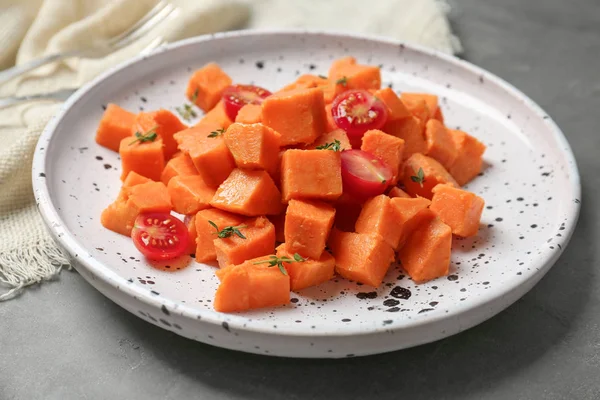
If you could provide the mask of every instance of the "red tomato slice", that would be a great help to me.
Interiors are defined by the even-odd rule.
[[[186,252],[190,239],[187,227],[178,219],[167,213],[153,212],[139,214],[135,221],[131,236],[136,247],[146,258],[153,260],[166,260],[176,258],[180,256]]]
[[[363,90],[351,90],[342,93],[334,99],[331,112],[336,125],[347,133],[353,147],[358,148],[360,147],[362,137],[366,131],[373,129],[380,129],[386,122],[388,115],[387,108],[384,103],[368,92]]]
[[[393,175],[390,167],[381,160],[370,153],[360,150],[346,150],[341,153],[342,175],[343,188],[344,192],[360,200],[365,200],[383,193],[389,185]]]
[[[252,85],[231,85],[224,90],[222,98],[224,103],[225,111],[231,121],[235,121],[237,115],[239,111],[244,105],[251,104],[256,104],[258,105],[262,103],[264,99],[272,94],[270,91],[260,87]]]

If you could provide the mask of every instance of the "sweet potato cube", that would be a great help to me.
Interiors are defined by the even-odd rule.
[[[427,155],[435,159],[447,169],[453,165],[457,157],[457,149],[451,133],[441,122],[435,119],[431,119],[426,123],[425,135],[427,146]]]
[[[281,200],[281,195],[274,182],[267,172],[255,170],[247,170],[235,169],[230,175],[219,187],[210,203],[214,207],[227,211],[247,216],[272,215],[277,215],[282,211],[283,207]]]
[[[310,89],[300,89],[276,93],[266,98],[262,104],[262,116],[263,124],[273,129],[281,134],[281,145],[284,146],[303,143],[308,144],[312,143],[315,139],[325,131],[326,121],[324,100],[322,91],[316,88]]]
[[[391,121],[387,122],[382,129],[385,133],[395,136],[404,140],[403,158],[406,159],[415,153],[425,153],[427,149],[427,144],[424,135],[424,126],[418,118],[412,116],[401,120]]]
[[[285,236],[286,250],[292,254],[297,253],[304,257],[315,259],[319,259],[325,248],[326,242],[334,222],[335,210],[332,206],[324,202],[305,200],[296,200],[293,199],[289,201],[286,213],[285,224]]]
[[[251,104],[245,104],[239,111],[236,117],[235,122],[246,124],[251,124],[258,123],[262,122],[262,109],[261,105]]]
[[[222,136],[222,128],[216,124],[199,124],[178,133],[174,136],[179,145],[179,149],[190,157],[196,169],[206,184],[212,187],[218,187],[229,175],[235,167],[235,162]]]
[[[411,198],[411,196],[403,190],[396,186],[394,186],[388,193],[388,197],[393,198],[397,197],[404,198]]]
[[[461,186],[465,185],[478,175],[481,170],[483,161],[482,156],[485,150],[486,146],[474,137],[460,130],[450,130],[453,140],[457,150],[457,156],[454,162],[449,169],[450,173],[458,183]]]
[[[121,159],[122,169],[121,180],[124,180],[131,171],[135,172],[154,181],[159,181],[165,165],[165,160],[163,150],[163,144],[162,139],[157,138],[153,141],[141,142],[130,136],[121,140],[119,151]]]
[[[118,153],[121,140],[131,136],[131,128],[134,122],[135,118],[134,114],[112,103],[107,105],[107,107],[101,119],[97,130],[95,139],[97,143]]]
[[[432,202],[424,197],[408,198],[397,197],[390,199],[390,205],[396,209],[397,221],[400,230],[399,241],[395,249],[401,248],[404,244],[411,233],[421,222],[427,215],[428,208]]]
[[[446,169],[437,161],[432,158],[419,153],[415,153],[410,158],[405,161],[403,183],[406,189],[406,192],[414,196],[419,196],[431,199],[433,195],[432,190],[436,185],[446,183],[458,186],[458,184]],[[419,172],[422,168],[423,174],[423,179],[420,179]]]
[[[269,267],[267,263],[259,264],[264,261],[269,262],[269,257],[260,257],[246,261],[240,265],[231,265],[217,271],[216,273],[221,282],[215,295],[214,306],[216,311],[223,312],[233,312],[266,307],[273,307],[288,304],[290,300],[290,277],[281,273],[278,268]]]
[[[402,217],[395,206],[393,206],[388,196],[384,195],[379,195],[366,201],[355,225],[356,232],[369,235],[380,235],[394,250],[398,247],[402,231]]]
[[[261,216],[245,222],[239,229],[244,238],[234,234],[225,238],[215,237],[214,242],[218,264],[222,268],[231,264],[236,265],[241,264],[245,261],[254,258],[274,253],[275,245],[275,229],[272,223],[266,218]],[[219,230],[225,228],[219,226]]]
[[[152,112],[142,112],[137,115],[131,130],[131,136],[137,133],[144,134],[152,131],[156,133],[163,141],[165,160],[169,160],[177,151],[177,143],[173,137],[174,134],[187,128],[174,114],[167,110],[162,109]]]
[[[390,184],[395,185],[401,177],[401,165],[403,160],[404,140],[395,136],[387,134],[379,130],[369,130],[363,135],[361,149],[374,155],[380,159],[389,166],[392,172],[392,178]]]
[[[195,219],[195,215],[190,218],[185,220],[186,226],[188,230],[189,238],[189,243],[187,251],[187,254],[192,255],[194,255],[196,250],[196,243],[197,235]]]
[[[391,88],[388,87],[375,91],[374,96],[378,98],[387,106],[388,112],[388,121],[394,121],[410,117],[411,113],[402,101],[394,91]]]
[[[398,258],[403,268],[415,282],[420,283],[428,281],[448,274],[451,254],[452,238],[451,228],[447,225],[431,211],[427,210],[428,217],[424,219],[420,225],[412,233],[408,238],[406,243],[400,250],[398,254]]]
[[[213,226],[208,222],[211,221],[221,229],[231,226],[232,227],[241,225],[244,219],[243,217],[220,210],[211,208],[199,211],[195,216],[196,232],[196,261],[201,262],[205,262],[216,261],[217,257],[214,242],[217,232]]]
[[[168,185],[168,189],[173,205],[174,211],[181,214],[188,215],[195,214],[199,211],[210,207],[210,203],[216,191],[215,189],[208,186],[199,175],[189,175],[187,176],[177,176],[170,180]]]
[[[144,183],[152,182],[152,180],[139,174],[134,171],[130,171],[126,177],[122,184],[122,189],[120,195],[125,191],[124,188],[132,187],[133,186]],[[125,201],[126,199],[128,197],[125,197]]]
[[[226,114],[223,102],[222,100],[217,103],[218,104],[214,107],[203,116],[198,124],[215,124],[219,125],[221,129],[226,129],[233,123]]]
[[[278,167],[279,162],[280,134],[272,129],[259,123],[253,124],[249,124],[233,123],[227,130],[224,135],[225,143],[231,152],[238,167],[246,169],[261,169],[273,174]]]
[[[422,119],[424,123],[435,115],[439,107],[438,104],[438,96],[432,94],[422,93],[415,93],[403,92],[401,95],[401,100],[412,113]]]
[[[245,311],[250,309],[250,281],[248,271],[243,265],[232,266],[218,270],[217,275],[220,280],[220,283],[215,294],[214,303],[214,307],[216,311],[225,313]]]
[[[442,123],[444,123],[444,116],[441,107],[438,107],[435,113],[432,117],[432,118],[437,120],[441,122]]]
[[[137,216],[137,211],[132,207],[127,206],[126,200],[118,199],[112,203],[105,209],[103,211],[101,215],[101,225],[107,229],[126,236],[130,237],[134,222]]]
[[[290,278],[290,290],[297,291],[326,282],[333,278],[335,271],[335,258],[325,250],[318,259],[306,259],[302,262],[282,263]],[[277,247],[277,257],[286,257],[294,259],[294,253],[290,253],[286,248],[285,243]]]
[[[355,60],[346,58],[332,62],[329,72],[329,79],[335,82],[344,81],[343,85],[344,85],[346,89],[362,89],[367,90],[371,89],[378,90],[381,86],[381,76],[379,67],[375,66],[363,65],[357,64]]]
[[[220,100],[225,89],[232,84],[231,78],[215,63],[209,63],[193,73],[190,79],[186,92],[186,96],[205,112],[211,110]]]
[[[170,212],[173,207],[167,187],[161,182],[149,182],[133,186],[127,189],[129,193],[127,201],[128,206],[133,206],[137,213],[138,214],[144,212]]]
[[[181,176],[198,175],[198,172],[195,167],[191,159],[188,154],[180,153],[169,160],[166,164],[162,172],[161,176],[161,180],[166,186],[172,178],[176,176]]]
[[[379,286],[385,276],[390,265],[394,258],[394,250],[381,236],[347,232],[343,232],[333,229],[331,235],[329,243],[336,261],[336,271],[345,278],[361,283],[375,287]]]
[[[437,214],[443,222],[450,226],[453,234],[463,237],[475,236],[477,234],[484,204],[484,200],[473,193],[447,185],[437,185],[433,190],[434,193],[430,209]]]
[[[284,203],[292,199],[336,200],[342,193],[341,162],[340,153],[329,150],[288,150],[283,154],[281,170],[282,191]]]
[[[338,128],[323,134],[314,142],[305,149],[315,149],[318,147],[325,146],[328,144],[334,143],[337,139],[340,143],[340,151],[346,150],[352,148],[348,136],[344,130]]]

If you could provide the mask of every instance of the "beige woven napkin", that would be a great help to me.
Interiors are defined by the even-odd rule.
[[[102,59],[71,60],[42,68],[0,87],[0,96],[30,94],[80,86],[108,68],[138,54],[157,36],[172,41],[207,33],[245,27],[257,28],[298,27],[342,30],[383,35],[423,44],[449,53],[459,51],[461,45],[451,32],[446,18],[447,6],[443,0],[377,0],[365,8],[362,0],[171,0],[181,11],[177,16],[162,24],[148,36]],[[31,161],[37,140],[46,123],[58,110],[60,104],[38,101],[0,111],[0,286],[7,287],[3,294],[0,290],[0,301],[14,297],[26,286],[55,277],[70,261],[50,238],[36,209],[31,186]],[[91,46],[96,41],[111,37],[127,29],[153,7],[157,0],[0,0],[0,69],[52,53]]]

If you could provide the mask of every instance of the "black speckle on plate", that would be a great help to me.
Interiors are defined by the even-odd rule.
[[[228,322],[224,321],[223,323],[222,321],[222,326],[227,332],[231,332],[229,326]]]
[[[161,306],[161,310],[165,315],[169,316],[170,314],[170,313],[166,307],[167,306],[163,305]]]

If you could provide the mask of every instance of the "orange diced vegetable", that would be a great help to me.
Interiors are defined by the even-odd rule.
[[[266,218],[261,216],[248,221],[239,227],[239,232],[245,237],[243,238],[234,233],[230,236],[225,238],[220,238],[215,236],[214,243],[218,264],[222,268],[231,264],[236,265],[241,264],[245,261],[254,258],[274,253],[275,245],[275,229],[272,223]],[[221,231],[224,227],[222,226],[217,226]]]
[[[328,150],[295,150],[287,150],[283,156],[281,170],[283,202],[287,202],[292,199],[336,200],[342,193],[341,161],[339,152]]]
[[[217,275],[221,282],[216,293],[214,303],[215,310],[221,312],[233,312],[266,307],[272,307],[289,304],[290,277],[281,273],[277,268],[270,267],[266,264],[255,264],[264,261],[268,261],[270,257],[259,257],[247,261],[240,265],[231,265],[217,271]]]
[[[225,143],[231,152],[238,167],[248,169],[260,169],[265,170],[271,174],[274,174],[279,165],[279,151],[281,135],[270,128],[259,123],[253,124],[249,124],[233,123],[227,130],[224,135]]]
[[[447,169],[454,164],[458,154],[452,135],[441,122],[435,119],[431,119],[426,123],[425,135],[427,146],[427,155],[435,159]]]
[[[326,282],[333,278],[335,271],[335,258],[325,250],[318,259],[306,259],[301,262],[285,263],[284,261],[283,265],[290,277],[290,290],[297,291]],[[294,260],[294,253],[290,253],[286,248],[285,243],[277,247],[277,257],[287,257]]]
[[[364,205],[355,225],[356,232],[369,235],[380,236],[394,249],[398,247],[401,238],[403,219],[397,208],[391,202],[389,197],[385,195],[379,195],[368,200]]]
[[[218,103],[222,96],[223,92],[232,82],[231,78],[215,63],[209,63],[193,73],[190,79],[186,92],[187,97],[205,112],[209,111]]]
[[[97,130],[95,139],[97,143],[118,153],[121,140],[131,136],[131,128],[134,122],[135,118],[134,114],[112,103],[107,105],[107,107],[101,119]]]
[[[201,262],[205,262],[216,261],[217,257],[214,242],[217,232],[213,226],[208,221],[215,223],[218,227],[222,229],[229,226],[239,226],[244,221],[243,217],[220,210],[211,208],[199,211],[195,217],[197,239],[196,240],[196,261]]]
[[[372,66],[356,64],[356,60],[348,57],[333,62],[329,72],[329,79],[335,82],[343,81],[343,86],[347,89],[362,89],[366,90],[371,89],[378,90],[381,86],[381,80],[380,69],[376,66]]]
[[[443,222],[450,226],[453,234],[463,237],[475,236],[477,234],[484,204],[484,200],[480,197],[470,192],[447,185],[437,185],[433,190],[434,193],[430,209],[438,215]]]
[[[388,121],[381,130],[385,132],[402,139],[405,141],[403,153],[403,158],[406,159],[415,153],[425,153],[427,148],[426,141],[424,135],[424,126],[418,118],[414,117],[409,117],[404,119],[395,121]]]
[[[323,146],[333,143],[337,140],[340,142],[340,151],[346,150],[352,148],[348,137],[345,131],[341,129],[335,129],[335,130],[325,133],[317,138],[318,139],[305,149],[316,149],[316,147]]]
[[[190,156],[200,176],[202,177],[206,184],[212,187],[218,187],[228,176],[235,167],[235,162],[222,137],[222,131],[219,125],[215,124],[198,124],[198,125],[175,134],[175,138],[179,144],[179,149],[184,153]]]
[[[168,188],[169,193],[172,200],[174,211],[181,214],[187,215],[194,214],[203,209],[207,209],[216,191],[207,185],[199,175],[189,175],[187,176],[176,176],[169,181]]]
[[[432,190],[436,185],[446,183],[458,186],[458,184],[446,169],[437,161],[432,158],[419,153],[415,153],[405,162],[404,169],[403,183],[406,189],[406,192],[414,196],[420,196],[430,199],[433,197]],[[419,176],[422,169],[422,180]]]
[[[224,104],[222,100],[217,103],[218,104],[205,114],[197,125],[202,124],[217,124],[221,128],[226,129],[233,123],[226,114]]]
[[[305,200],[295,200],[293,199],[289,201],[286,213],[285,224],[285,236],[286,250],[292,254],[297,253],[304,257],[315,259],[319,259],[325,248],[326,242],[334,222],[335,210],[331,205],[322,202]]]
[[[453,164],[450,166],[449,171],[456,181],[462,186],[466,184],[480,173],[483,161],[482,156],[485,150],[485,145],[471,135],[459,130],[451,130],[450,132],[454,141],[457,151],[457,156]]]
[[[331,235],[329,243],[336,262],[336,272],[345,278],[375,287],[379,286],[385,276],[390,265],[394,258],[394,250],[381,236],[347,232],[343,232],[333,229]]]
[[[385,133],[379,130],[369,130],[363,135],[361,149],[379,158],[391,169],[393,176],[390,184],[395,185],[401,177],[401,165],[403,160],[404,140],[400,138]]]
[[[149,132],[155,132],[163,141],[165,160],[169,160],[177,151],[177,143],[173,137],[174,134],[187,128],[174,114],[167,110],[161,109],[157,111],[147,113],[145,112],[139,113],[135,118],[131,133],[133,135],[137,133],[141,134],[145,134]]]
[[[438,96],[432,94],[403,92],[401,95],[401,100],[414,115],[420,115],[420,117],[423,121],[423,123],[434,116],[439,108],[438,103]]]
[[[423,197],[409,198],[396,197],[391,199],[390,204],[397,209],[396,210],[399,215],[398,224],[400,227],[400,239],[397,248],[401,248],[414,229],[416,228],[427,215],[428,208],[431,203],[431,201]]]
[[[158,138],[152,141],[141,142],[132,137],[123,138],[120,144],[119,151],[121,159],[122,169],[121,180],[124,180],[131,171],[133,171],[139,174],[155,181],[159,181],[165,164],[162,139]]]
[[[281,134],[281,145],[284,146],[296,144],[310,144],[320,135],[325,131],[326,122],[325,107],[323,96],[323,92],[318,89],[315,88],[311,89],[300,89],[276,93],[266,98],[262,104],[262,116],[263,124],[270,127]]]
[[[392,89],[388,87],[375,91],[374,96],[378,98],[387,106],[388,110],[388,121],[394,121],[410,117],[411,115],[410,111],[407,108],[402,101]]]
[[[405,244],[397,254],[403,268],[415,282],[420,283],[428,281],[448,274],[450,262],[452,239],[451,228],[447,225],[431,211],[425,211],[428,215],[412,233],[408,238]]]
[[[239,111],[236,117],[235,122],[246,124],[251,124],[258,123],[262,122],[262,109],[261,105],[253,104],[245,104]]]
[[[235,169],[230,175],[219,187],[210,203],[213,207],[247,216],[272,215],[278,215],[282,210],[281,195],[274,182],[267,172],[250,170]]]
[[[199,175],[189,155],[182,153],[178,154],[180,155],[176,155],[167,162],[162,172],[161,177],[161,181],[167,186],[171,179],[176,176],[180,176]]]

